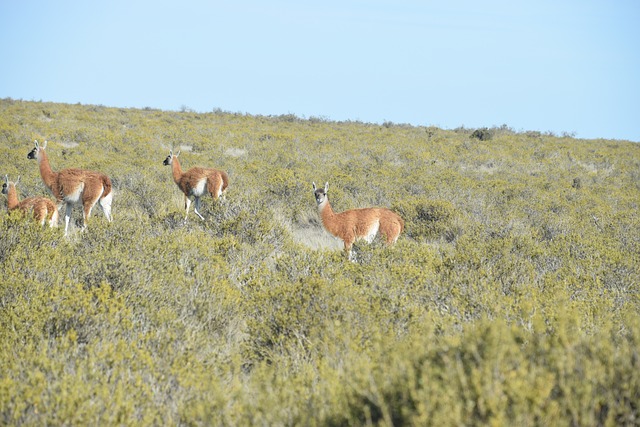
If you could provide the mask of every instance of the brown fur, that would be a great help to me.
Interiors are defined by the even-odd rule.
[[[202,219],[204,219],[199,212],[200,206],[200,197],[207,193],[211,195],[214,200],[221,196],[223,197],[228,186],[229,178],[225,171],[210,168],[194,167],[185,172],[183,172],[178,159],[180,152],[174,155],[171,150],[170,153],[163,163],[165,165],[171,165],[172,169],[172,174],[174,181],[178,187],[184,194],[185,220],[187,219],[189,208],[191,203],[190,196],[195,196],[195,203],[194,212]]]
[[[386,208],[369,208],[353,209],[338,213],[334,212],[328,200],[328,182],[323,189],[317,189],[314,182],[313,187],[320,216],[325,229],[335,236],[343,240],[345,253],[351,258],[351,250],[354,242],[361,239],[371,242],[379,232],[383,235],[387,244],[391,245],[395,243],[404,228],[404,222],[398,214]]]
[[[7,195],[7,205],[8,211],[18,210],[22,212],[26,215],[31,211],[35,219],[43,226],[48,219],[50,227],[57,227],[59,215],[55,203],[50,199],[43,197],[30,197],[19,201],[15,182],[10,182],[6,176],[5,181],[2,189],[2,193]]]
[[[65,233],[67,233],[72,205],[80,202],[83,206],[83,226],[86,226],[93,207],[99,202],[108,221],[111,222],[111,202],[113,197],[111,181],[107,175],[98,172],[73,168],[64,169],[58,172],[52,170],[45,150],[46,142],[41,146],[36,141],[34,149],[29,153],[28,158],[37,159],[41,176],[44,183],[49,188],[56,199],[59,206],[66,203],[65,222]]]

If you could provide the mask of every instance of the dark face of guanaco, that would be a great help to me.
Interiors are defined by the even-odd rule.
[[[30,159],[37,159],[37,157],[38,147],[34,148],[28,153],[27,158]]]
[[[7,182],[4,182],[2,188],[2,194],[8,194],[8,186]]]
[[[172,161],[172,154],[171,154],[166,157],[166,158],[163,162],[163,164],[164,166],[171,165]]]
[[[326,198],[326,194],[323,189],[316,189],[314,193],[315,198],[318,205],[322,203],[325,199]]]
[[[325,201],[327,197],[328,187],[328,183],[325,184],[325,188],[324,189],[320,188],[316,188],[316,186],[314,182],[313,184],[314,196],[316,201],[319,206],[321,204]]]

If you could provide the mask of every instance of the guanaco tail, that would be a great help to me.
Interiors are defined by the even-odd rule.
[[[66,205],[65,216],[65,235],[67,233],[73,205],[80,203],[83,207],[83,229],[87,226],[88,219],[95,204],[99,203],[108,221],[112,222],[111,209],[113,194],[111,181],[108,176],[100,172],[71,168],[61,170],[57,172],[52,170],[45,150],[47,141],[40,145],[35,140],[35,148],[28,153],[27,158],[38,160],[40,173],[43,181],[53,194],[59,206]]]
[[[394,244],[404,228],[404,222],[399,215],[386,208],[369,208],[353,209],[338,213],[334,212],[328,200],[328,181],[323,189],[317,188],[314,181],[313,186],[314,194],[317,204],[320,217],[326,230],[333,235],[343,240],[345,253],[352,261],[352,246],[356,240],[364,239],[367,243],[371,243],[379,232],[384,236],[388,245]]]
[[[34,218],[43,226],[48,219],[49,227],[57,227],[59,216],[57,208],[54,202],[48,198],[44,197],[30,197],[19,201],[16,186],[20,179],[20,177],[14,182],[9,181],[8,175],[5,175],[5,181],[2,187],[2,193],[7,195],[7,205],[8,211],[18,210],[26,214],[31,210]]]
[[[203,220],[205,219],[200,213],[200,198],[208,192],[215,200],[222,196],[223,200],[230,179],[225,171],[210,168],[194,167],[183,173],[178,157],[180,152],[174,154],[171,149],[169,154],[163,162],[163,166],[171,165],[172,169],[173,180],[184,195],[185,217],[186,222],[191,202],[190,196],[193,196],[195,201],[194,212]]]

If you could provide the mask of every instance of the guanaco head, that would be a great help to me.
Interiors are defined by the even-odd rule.
[[[1,193],[7,195],[9,191],[10,182],[8,176],[9,175],[5,175],[5,181],[3,184]],[[14,184],[13,182],[14,187],[18,184],[20,177],[20,175]]]
[[[39,145],[38,140],[34,141],[35,145],[35,147],[28,153],[27,158],[30,159],[37,159],[38,154],[41,150],[45,150],[47,143],[45,140],[42,146]]]
[[[169,154],[163,162],[163,165],[168,166],[166,165],[171,165],[173,161],[173,158],[177,158],[179,156],[180,152],[180,151],[176,154],[174,155],[172,150],[171,149]]]
[[[315,182],[312,182],[313,186],[314,194],[316,201],[318,205],[322,204],[326,199],[327,201],[328,187],[328,182],[325,183],[325,185],[324,189],[318,189],[316,186]]]

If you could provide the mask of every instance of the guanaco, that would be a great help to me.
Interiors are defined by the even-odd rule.
[[[344,250],[349,260],[353,260],[352,245],[357,240],[364,239],[367,243],[371,243],[378,233],[385,235],[387,245],[394,245],[404,228],[404,221],[398,214],[386,208],[369,208],[353,209],[338,213],[334,212],[328,200],[328,181],[323,189],[317,188],[314,181],[313,189],[320,217],[326,230],[333,235],[341,239],[344,243]]]
[[[5,181],[2,187],[2,194],[7,195],[7,205],[8,211],[18,210],[26,214],[31,210],[34,218],[43,226],[48,219],[49,227],[57,227],[59,216],[57,208],[54,202],[48,198],[44,197],[30,197],[19,201],[16,186],[20,179],[20,177],[14,182],[9,181],[8,175],[5,175]]]
[[[108,221],[112,222],[111,207],[113,196],[112,185],[109,177],[103,173],[73,168],[64,169],[57,172],[52,171],[45,149],[46,149],[47,141],[40,145],[35,140],[35,148],[28,153],[27,158],[38,160],[40,173],[43,181],[53,194],[59,206],[66,205],[65,216],[65,235],[67,233],[73,205],[79,203],[83,205],[83,228],[86,228],[88,219],[95,204],[99,203]]]
[[[193,196],[195,201],[194,212],[203,220],[205,219],[200,213],[200,198],[208,192],[215,200],[220,197],[224,198],[225,193],[228,186],[229,180],[227,173],[221,170],[199,167],[194,167],[183,173],[178,157],[181,151],[175,154],[171,149],[169,154],[163,162],[163,166],[171,165],[173,178],[178,188],[184,193],[185,219],[186,222],[191,202],[190,196]]]

